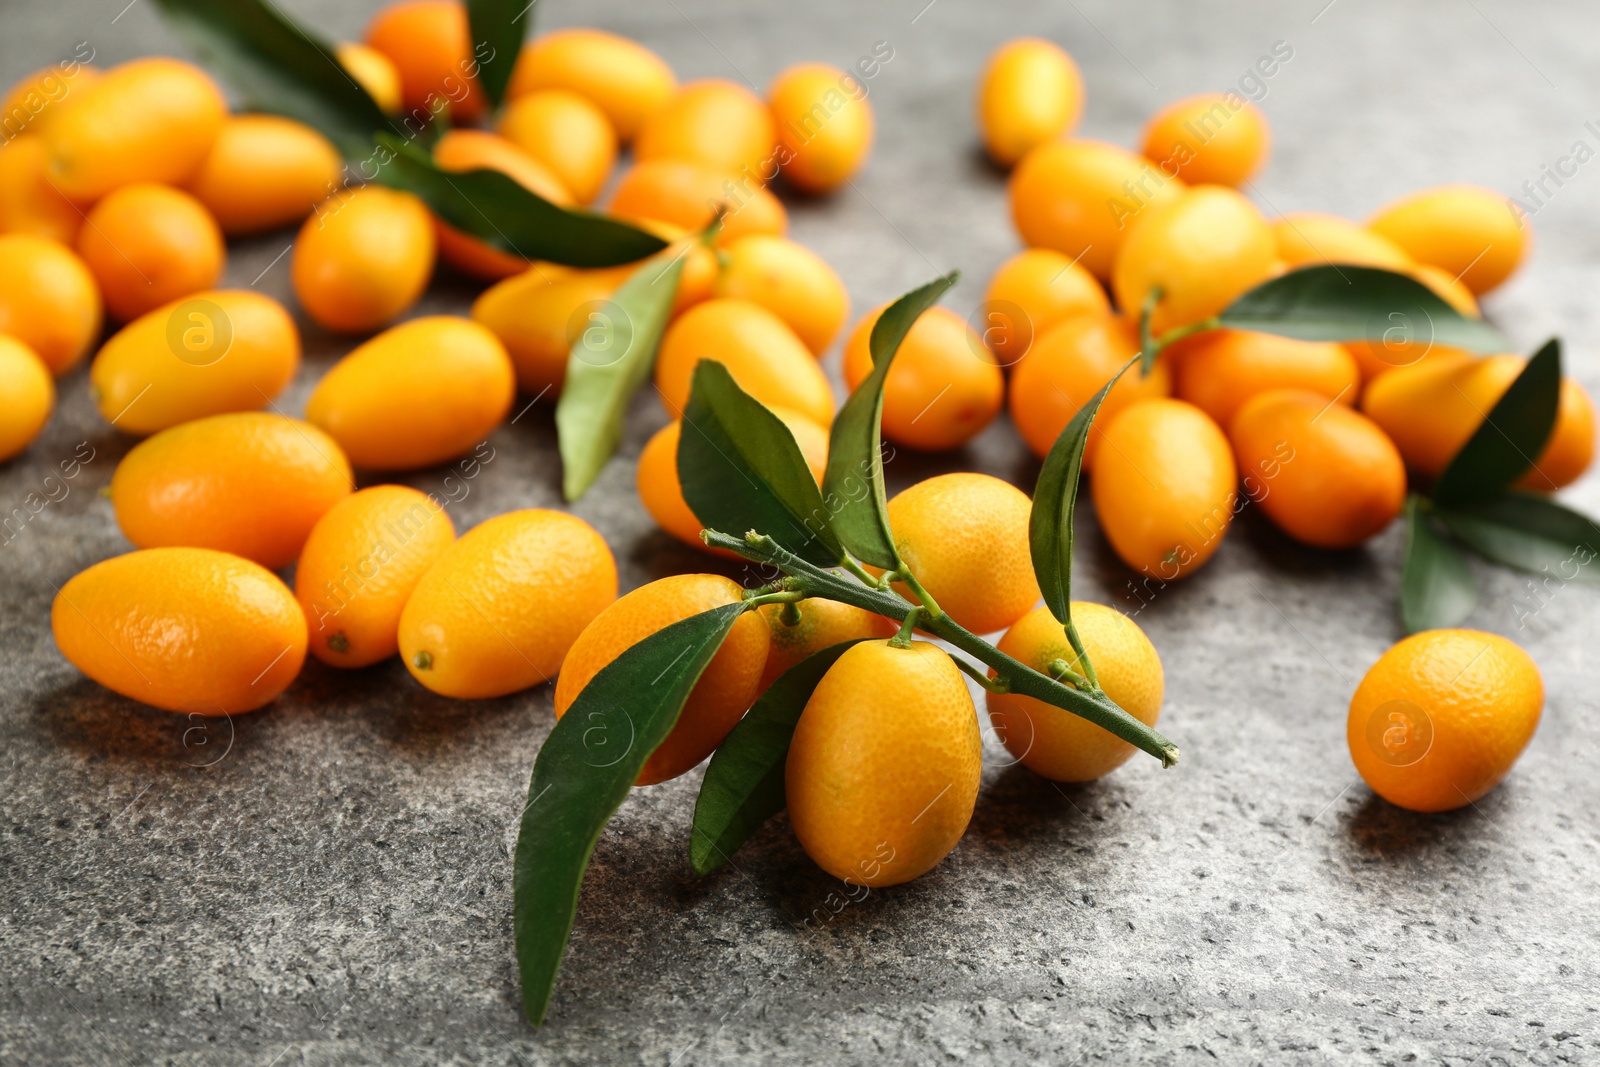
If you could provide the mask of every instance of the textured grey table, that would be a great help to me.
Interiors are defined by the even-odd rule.
[[[69,489],[0,551],[0,1062],[21,1064],[818,1063],[875,1061],[1548,1063],[1600,1061],[1600,858],[1593,637],[1600,622],[1600,592],[1565,587],[1519,629],[1520,578],[1486,569],[1475,625],[1515,636],[1543,667],[1549,700],[1539,733],[1509,781],[1471,810],[1429,818],[1390,809],[1358,781],[1344,747],[1344,708],[1363,670],[1394,640],[1399,531],[1342,556],[1299,549],[1247,510],[1213,563],[1139,613],[1168,670],[1164,728],[1184,746],[1183,764],[1164,773],[1142,757],[1097,786],[1059,789],[992,756],[971,832],[943,866],[910,886],[874,893],[821,923],[839,886],[814,868],[778,819],[722,873],[697,883],[685,861],[688,819],[700,774],[635,794],[600,842],[547,1028],[522,1022],[510,938],[510,847],[533,753],[551,725],[549,688],[473,705],[436,699],[394,664],[342,675],[316,665],[271,709],[205,729],[108,695],[61,660],[47,630],[52,590],[81,568],[126,549],[100,490],[129,444],[95,419],[78,372],[44,438],[0,473],[0,504],[7,513],[85,440],[96,455]],[[858,191],[793,207],[793,233],[839,267],[858,312],[955,265],[969,273],[950,303],[965,313],[995,265],[1015,248],[1000,177],[975,152],[969,97],[981,59],[1004,37],[1035,32],[1065,43],[1089,82],[1084,133],[1130,144],[1145,114],[1176,95],[1230,85],[1278,39],[1295,49],[1263,99],[1278,141],[1255,193],[1265,210],[1325,209],[1358,216],[1420,184],[1466,179],[1512,192],[1582,140],[1597,148],[1596,11],[1577,2],[1524,9],[1508,0],[1387,4],[1366,0],[1134,5],[1097,0],[1004,7],[965,0],[746,5],[545,2],[536,9],[543,26],[594,22],[642,37],[686,76],[746,77],[759,85],[796,59],[849,63],[885,39],[895,56],[871,84],[880,137]],[[1535,260],[1487,306],[1525,350],[1559,331],[1578,377],[1600,392],[1600,319],[1595,310],[1600,163],[1587,164],[1537,214]],[[173,47],[148,0],[8,0],[0,21],[0,76],[6,81],[87,39],[103,63]],[[633,493],[631,458],[663,416],[644,401],[619,460],[577,508],[615,547],[625,587],[708,563],[655,531]],[[494,461],[454,492],[457,525],[559,500],[552,419],[543,407],[493,435]],[[897,487],[941,469],[982,469],[1030,486],[1037,468],[1003,422],[959,455],[891,463]],[[283,234],[235,250],[228,280],[288,298]],[[1132,610],[1123,569],[1086,522],[1081,592]],[[284,5],[336,36],[357,36],[371,5],[298,0]],[[307,329],[308,359],[283,407],[293,412],[345,344]],[[419,311],[462,310],[469,289],[444,279]],[[1600,479],[1567,495],[1600,513]],[[438,470],[410,481],[446,490]]]

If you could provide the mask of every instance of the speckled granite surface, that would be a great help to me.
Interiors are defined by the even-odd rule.
[[[64,381],[61,410],[40,443],[0,472],[0,504],[8,513],[84,442],[95,457],[0,553],[0,1063],[16,1064],[829,1063],[1579,1063],[1600,1060],[1600,837],[1594,649],[1600,590],[1562,587],[1519,628],[1520,578],[1486,570],[1475,625],[1516,636],[1543,667],[1549,700],[1540,732],[1508,783],[1472,809],[1442,817],[1412,816],[1377,802],[1355,776],[1343,743],[1345,703],[1364,670],[1394,638],[1399,531],[1343,556],[1298,549],[1248,510],[1213,563],[1138,614],[1164,658],[1170,691],[1162,725],[1185,749],[1175,771],[1141,759],[1096,786],[1059,789],[992,756],[972,831],[945,864],[915,884],[848,901],[775,820],[724,872],[697,883],[687,868],[687,827],[699,774],[635,794],[601,840],[548,1026],[535,1032],[521,1021],[510,938],[510,846],[532,755],[552,723],[548,688],[470,706],[429,696],[395,664],[340,676],[316,664],[267,712],[204,725],[133,706],[81,678],[55,651],[46,624],[53,589],[85,565],[127,549],[99,492],[129,444],[94,418],[81,372]],[[592,22],[642,37],[687,76],[747,77],[761,86],[788,61],[817,58],[845,65],[887,40],[895,54],[870,87],[881,125],[874,161],[854,191],[793,207],[793,233],[839,266],[858,312],[954,265],[969,273],[949,303],[965,314],[1014,242],[999,177],[977,155],[968,104],[974,73],[992,45],[1021,32],[1052,35],[1079,56],[1090,88],[1085,133],[1129,144],[1148,111],[1177,94],[1229,86],[1278,40],[1294,48],[1262,101],[1278,138],[1273,163],[1252,192],[1267,211],[1321,208],[1360,216],[1410,187],[1453,179],[1514,191],[1585,140],[1600,92],[1591,5],[1353,1],[981,4],[971,0],[790,5],[543,1],[535,11],[544,26]],[[1599,164],[1586,164],[1538,210],[1536,259],[1488,308],[1525,350],[1558,331],[1589,389],[1600,389]],[[0,15],[0,78],[8,81],[88,40],[103,63],[172,47],[148,0],[11,0]],[[470,482],[436,470],[409,480],[450,497],[459,528],[505,510],[559,500],[552,418],[543,406],[493,435],[494,456]],[[615,547],[626,587],[706,562],[657,533],[635,498],[625,457],[577,508]],[[962,455],[892,462],[895,486],[954,466],[990,471],[1030,487],[1036,468],[1008,426],[998,424]],[[286,296],[286,233],[236,248],[228,280]],[[1123,570],[1087,522],[1080,565],[1083,594],[1133,610]],[[333,36],[357,35],[371,3],[284,2]],[[309,328],[304,372],[281,406],[298,412],[312,382],[347,346]],[[634,456],[663,415],[641,401],[623,452]],[[470,290],[445,279],[419,312],[463,309]],[[1568,498],[1600,514],[1600,481],[1589,477]]]

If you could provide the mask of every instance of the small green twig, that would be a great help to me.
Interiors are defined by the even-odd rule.
[[[959,625],[947,615],[927,619],[920,614],[915,624],[996,671],[1012,693],[1033,697],[1046,704],[1084,718],[1160,760],[1164,766],[1173,766],[1181,756],[1179,748],[1157,731],[1134,718],[1102,692],[1070,686],[1013,658]],[[713,530],[706,530],[701,537],[709,545],[727,549],[753,562],[773,564],[786,573],[786,589],[859,607],[891,619],[904,621],[918,607],[891,590],[864,586],[841,575],[800,559],[766,536],[752,532],[741,539]]]
[[[987,672],[967,662],[962,658],[953,656],[952,659],[959,668],[980,684],[983,688],[989,692],[1002,694],[1010,692],[1010,685],[1000,676],[991,677]]]
[[[1154,341],[1157,356],[1173,344],[1190,336],[1219,328],[1220,324],[1219,319],[1214,316],[1183,326],[1177,327],[1163,334]]]
[[[1100,687],[1094,667],[1074,622],[1069,619],[1065,627],[1066,635],[1076,655],[1088,687],[1095,691],[1100,691]]]
[[[854,559],[847,556],[841,562],[843,567],[862,582],[872,588],[881,590],[889,587],[887,573],[883,576],[874,576],[868,572]]]
[[[1142,360],[1140,377],[1145,377],[1149,374],[1161,349],[1150,331],[1154,311],[1164,293],[1160,286],[1153,286],[1146,294],[1141,307],[1138,324]]]
[[[748,608],[757,608],[770,604],[783,604],[791,607],[798,602],[807,598],[807,594],[797,590],[783,590],[785,591],[763,592],[757,591],[756,595],[746,595],[743,600]]]
[[[929,619],[934,620],[941,618],[944,614],[932,596],[921,584],[907,566],[902,563],[896,574],[896,578],[904,583],[910,589]]]

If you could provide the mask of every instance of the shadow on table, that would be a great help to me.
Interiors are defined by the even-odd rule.
[[[1463,849],[1485,846],[1503,847],[1515,844],[1503,827],[1502,810],[1514,801],[1514,783],[1505,783],[1477,802],[1449,812],[1435,813],[1412,812],[1394,805],[1371,793],[1348,820],[1345,827],[1345,846],[1360,860],[1427,860],[1444,855],[1458,855]],[[1420,869],[1418,864],[1407,862],[1404,867],[1408,877]]]
[[[288,702],[285,713],[320,717],[339,716],[350,726],[414,757],[436,751],[480,745],[484,732],[502,732],[510,719],[523,716],[544,724],[545,732],[553,725],[552,686],[545,684],[497,698],[469,700],[440,696],[418,683],[396,657],[359,670],[333,668],[310,656],[300,676],[282,699]]]
[[[188,766],[202,768],[213,765],[235,749],[246,748],[262,728],[264,716],[261,712],[226,715],[165,711],[121,696],[82,676],[45,694],[36,707],[41,728],[48,732],[55,747],[79,753],[91,763],[109,760],[135,764],[151,769]]]

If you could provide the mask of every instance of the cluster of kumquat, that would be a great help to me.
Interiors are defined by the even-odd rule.
[[[1271,138],[1263,114],[1239,93],[1206,94],[1176,101],[1149,119],[1140,152],[1072,137],[1084,100],[1074,60],[1050,42],[1018,39],[992,55],[978,91],[979,118],[991,157],[1011,171],[1009,192],[1014,223],[1028,248],[1000,266],[987,289],[988,345],[1010,374],[1010,411],[1025,442],[1042,458],[1079,408],[1140,350],[1139,318],[1147,313],[1152,334],[1179,331],[1148,376],[1120,379],[1104,399],[1084,453],[1097,515],[1109,543],[1149,591],[1194,571],[1216,552],[1236,513],[1252,501],[1291,538],[1316,548],[1351,549],[1385,529],[1403,510],[1409,474],[1438,477],[1527,362],[1512,354],[1481,357],[1399,329],[1354,343],[1311,342],[1235,329],[1205,328],[1205,322],[1249,289],[1296,268],[1319,263],[1375,267],[1409,275],[1464,315],[1479,317],[1478,299],[1514,273],[1528,249],[1527,222],[1505,198],[1483,188],[1456,185],[1427,189],[1385,206],[1364,224],[1315,211],[1268,218],[1239,190],[1266,162]],[[1437,631],[1405,641],[1375,667],[1351,708],[1351,752],[1372,788],[1401,805],[1436,811],[1469,803],[1501,779],[1530,737],[1543,699],[1538,674],[1526,655],[1502,639],[1463,631]],[[1594,402],[1576,381],[1565,379],[1554,432],[1518,486],[1547,493],[1572,482],[1590,466],[1595,448]],[[1363,733],[1375,705],[1413,691],[1429,711],[1384,720],[1389,738],[1415,739],[1420,720],[1451,733],[1450,745],[1436,744],[1425,766],[1371,755],[1390,751]],[[1462,707],[1432,656],[1463,660],[1489,646],[1497,649],[1516,708],[1499,709],[1486,690],[1460,682]]]
[[[23,80],[2,106],[9,140],[0,151],[0,460],[20,454],[47,424],[59,379],[95,350],[87,377],[95,407],[116,430],[143,438],[118,466],[109,491],[117,523],[136,551],[93,565],[63,585],[52,612],[56,642],[72,664],[117,693],[171,711],[227,715],[265,706],[294,682],[308,653],[332,667],[362,668],[398,655],[419,683],[448,698],[493,698],[553,680],[558,719],[607,665],[660,629],[746,597],[735,582],[711,573],[666,577],[620,596],[613,551],[590,525],[560,510],[514,510],[458,535],[437,499],[398,484],[356,488],[356,473],[411,471],[471,457],[516,401],[560,396],[586,308],[615,295],[638,266],[581,269],[520,258],[440,219],[419,196],[377,183],[353,184],[333,142],[295,120],[230,111],[209,75],[178,59],[139,59],[108,70],[63,64]],[[1025,245],[989,282],[983,332],[936,306],[912,324],[883,382],[882,436],[928,453],[960,449],[1007,409],[1023,440],[1042,459],[1086,401],[1139,354],[1141,313],[1157,333],[1191,330],[1142,375],[1130,371],[1108,393],[1084,450],[1094,510],[1112,548],[1147,584],[1172,582],[1203,566],[1249,501],[1291,537],[1318,548],[1350,549],[1385,529],[1402,510],[1409,471],[1436,476],[1515,377],[1524,361],[1393,340],[1341,344],[1197,327],[1254,286],[1307,263],[1374,265],[1411,275],[1467,314],[1522,261],[1527,232],[1496,195],[1463,186],[1428,190],[1383,209],[1365,225],[1318,213],[1269,219],[1239,190],[1266,160],[1270,136],[1260,111],[1233,94],[1182,99],[1151,119],[1140,153],[1071,137],[1085,102],[1077,65],[1052,43],[1024,39],[992,57],[978,89],[979,126],[994,161],[1008,169],[1012,215]],[[697,365],[711,359],[786,426],[821,483],[838,401],[822,361],[842,336],[842,379],[853,390],[872,375],[875,307],[846,332],[849,298],[834,269],[786,235],[787,210],[773,188],[823,195],[849,181],[870,152],[874,123],[864,82],[893,51],[848,72],[814,63],[786,69],[762,98],[733,81],[686,81],[641,44],[594,29],[538,35],[519,54],[504,107],[494,108],[473,77],[467,11],[455,0],[401,0],[374,17],[364,43],[340,45],[337,61],[389,113],[420,109],[450,125],[430,149],[442,171],[496,170],[556,206],[595,205],[664,239],[683,270],[654,362],[654,383],[673,420],[646,444],[636,471],[642,505],[672,537],[705,548],[679,478],[678,453]],[[952,658],[863,608],[811,598],[740,616],[636,781],[660,783],[700,765],[783,672],[841,641],[862,640],[829,668],[800,716],[787,757],[786,799],[798,839],[824,869],[866,885],[902,882],[938,864],[965,831],[979,788],[977,708]],[[1025,493],[989,475],[951,472],[910,487],[886,504],[905,571],[882,585],[937,602],[952,620],[1034,671],[1092,684],[1147,727],[1160,715],[1165,681],[1157,652],[1133,620],[1103,605],[1074,603],[1074,640],[1039,602]],[[1494,787],[1531,736],[1543,700],[1536,667],[1508,641],[1466,631],[1436,631],[1399,644],[1364,681],[1350,710],[1352,753],[1374,790],[1426,811],[1466,803]],[[299,312],[327,332],[365,336],[314,385],[301,418],[265,411],[300,371],[300,331],[292,310],[252,290],[219,289],[229,238],[299,225],[289,269]],[[997,732],[1025,766],[1056,781],[1094,780],[1133,755],[1130,743],[1030,696],[992,690],[987,701]],[[1568,380],[1555,433],[1522,484],[1547,492],[1578,478],[1594,454],[1594,405]],[[1415,761],[1368,759],[1368,722],[1423,707],[1432,747]],[[405,318],[430,283],[438,260],[486,285],[467,315]]]

